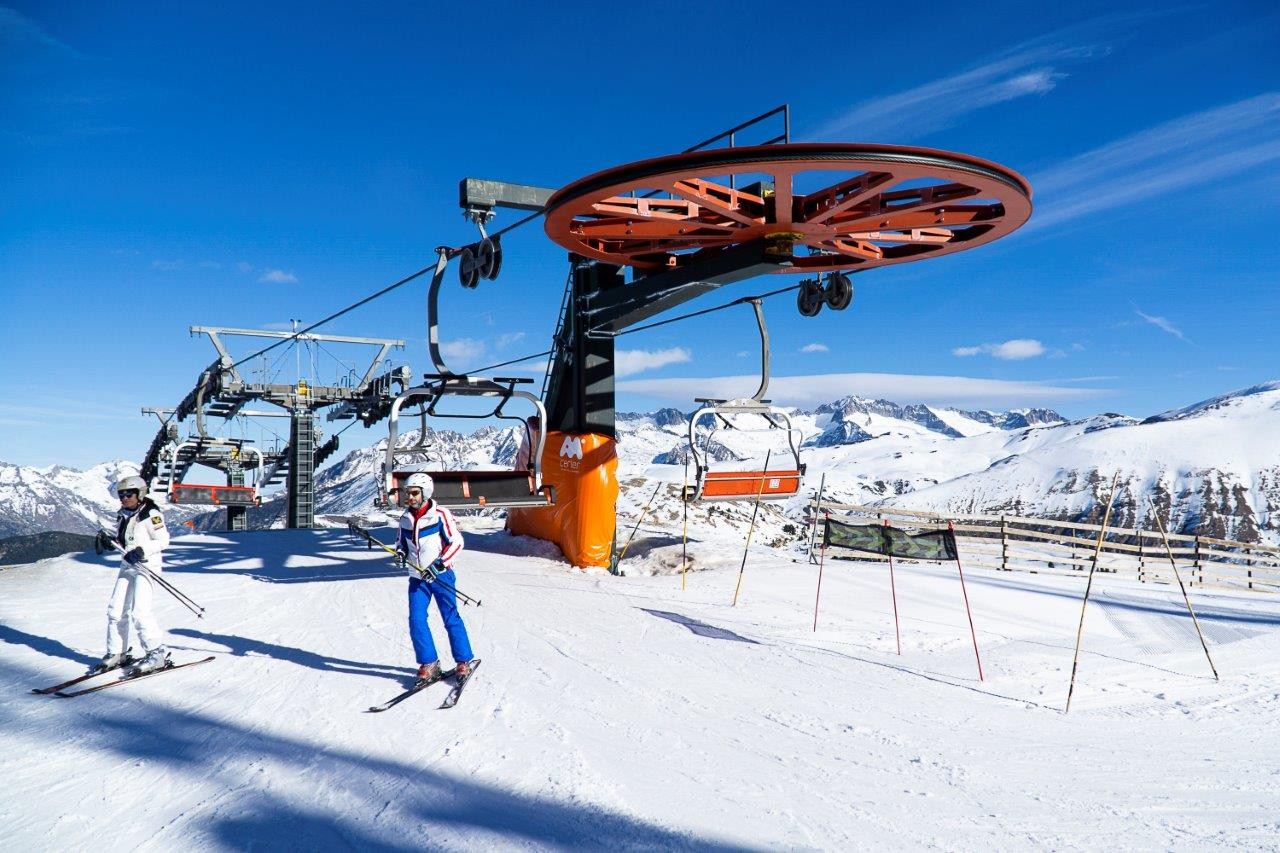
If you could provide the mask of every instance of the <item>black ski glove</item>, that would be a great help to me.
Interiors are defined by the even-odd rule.
[[[129,563],[135,565],[142,563],[145,558],[145,553],[141,547],[135,547],[124,554],[124,560]]]
[[[98,555],[102,554],[113,549],[114,538],[103,531],[99,531],[95,538],[95,550]]]
[[[441,574],[448,570],[443,559],[437,558],[431,565],[431,570],[436,574]]]
[[[402,569],[405,569],[407,565],[407,555],[403,552],[397,552],[394,559],[398,567]]]

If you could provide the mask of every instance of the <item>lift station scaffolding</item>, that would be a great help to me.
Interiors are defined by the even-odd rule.
[[[287,497],[286,527],[313,528],[315,511],[314,479],[316,468],[338,448],[337,435],[321,446],[316,412],[332,405],[328,420],[358,419],[367,427],[386,417],[397,394],[409,385],[412,373],[407,365],[373,375],[392,348],[404,349],[403,340],[214,327],[192,326],[191,334],[207,334],[218,353],[218,359],[202,372],[195,388],[173,409],[143,408],[144,414],[156,414],[162,424],[143,461],[140,475],[175,502],[183,501],[178,493],[188,469],[198,464],[223,472],[227,488],[244,490],[246,455],[255,455],[260,468],[257,487],[285,482]],[[347,385],[311,385],[301,378],[293,384],[246,382],[220,336],[245,336],[301,342],[377,345],[379,349],[363,376]],[[248,440],[214,437],[207,430],[207,418],[216,417],[225,420],[238,416],[290,418],[288,446],[268,452],[253,448]],[[248,506],[243,502],[227,503],[216,500],[218,486],[187,492],[216,495],[213,499],[198,499],[199,503],[227,506],[227,530],[246,529]],[[279,406],[281,411],[248,411],[244,407],[253,401]],[[184,441],[177,424],[193,416],[195,430]]]

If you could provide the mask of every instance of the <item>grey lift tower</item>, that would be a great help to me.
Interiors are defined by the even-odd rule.
[[[161,426],[144,460],[140,474],[149,481],[156,480],[172,502],[228,506],[228,529],[244,529],[246,507],[216,500],[217,487],[177,489],[188,469],[195,463],[215,468],[225,473],[228,487],[244,487],[244,440],[211,437],[206,430],[206,418],[217,417],[227,420],[238,415],[287,417],[291,420],[288,446],[260,457],[265,464],[258,486],[287,481],[286,525],[290,528],[314,527],[314,476],[316,468],[338,448],[337,436],[320,446],[315,414],[325,407],[338,405],[328,419],[358,419],[367,426],[385,417],[398,391],[408,386],[412,374],[407,364],[375,377],[374,372],[393,347],[403,349],[406,342],[398,340],[215,327],[192,326],[191,334],[207,334],[220,357],[202,372],[196,386],[175,409],[143,409],[162,418]],[[294,385],[244,381],[220,336],[234,335],[303,342],[376,345],[380,348],[362,377],[347,384],[327,386],[311,385],[301,378]],[[180,440],[176,424],[193,415],[196,429],[189,440]],[[244,406],[254,400],[281,407],[282,411],[246,411]]]

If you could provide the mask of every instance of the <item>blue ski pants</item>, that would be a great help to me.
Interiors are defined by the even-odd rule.
[[[455,591],[453,587],[455,575],[451,569],[440,574],[438,581],[428,582],[416,577],[409,578],[408,597],[410,634],[417,663],[428,664],[438,660],[438,653],[426,620],[430,602],[434,598],[440,611],[447,634],[451,652],[455,662],[472,661],[473,655],[466,629],[458,609]]]

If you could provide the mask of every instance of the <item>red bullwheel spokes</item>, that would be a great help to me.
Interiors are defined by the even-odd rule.
[[[607,262],[651,271],[684,264],[748,241],[767,239],[790,245],[793,264],[780,272],[814,272],[866,268],[938,256],[990,242],[1020,227],[1031,214],[1030,186],[1018,173],[986,160],[938,150],[897,146],[813,143],[720,149],[657,158],[600,172],[563,187],[547,202],[546,234],[570,251]]]

